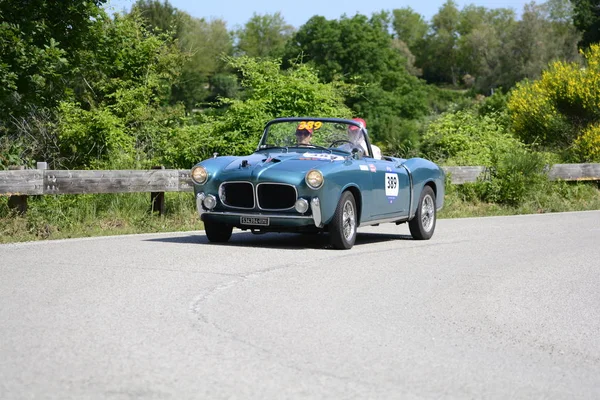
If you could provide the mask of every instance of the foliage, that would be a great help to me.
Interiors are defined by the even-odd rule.
[[[137,0],[132,7],[131,12],[141,16],[143,19],[148,30],[156,30],[159,32],[173,32],[176,38],[180,38],[185,30],[185,13],[181,12],[166,0],[162,2],[159,0]]]
[[[373,18],[369,20],[366,16],[358,14],[351,18],[344,16],[338,20],[328,20],[321,16],[314,16],[295,33],[290,41],[286,50],[285,61],[299,59],[303,62],[310,62],[319,72],[320,77],[327,82],[339,79],[346,81],[356,79],[361,83],[381,82],[382,75],[396,67],[401,67],[404,61],[399,55],[391,49],[391,39],[386,31],[386,24],[379,18]]]
[[[418,156],[418,150],[421,138],[422,131],[421,124],[416,120],[405,119],[391,115],[385,115],[377,119],[374,125],[373,131],[379,133],[373,137],[375,143],[379,145],[383,154],[393,156],[408,158]]]
[[[596,159],[597,151],[594,144],[596,130],[592,125],[600,121],[600,93],[597,89],[600,85],[600,45],[592,45],[583,55],[586,61],[585,68],[578,64],[558,61],[552,64],[537,81],[520,83],[512,93],[508,103],[513,129],[518,136],[528,143],[532,143],[560,150],[568,150],[567,157],[574,161]],[[575,151],[570,147],[577,142]]]
[[[431,122],[427,127],[422,139],[421,152],[430,158],[446,165],[470,165],[493,166],[495,158],[499,155],[511,153],[523,148],[522,144],[510,134],[506,127],[502,122],[504,117],[503,112],[495,112],[480,116],[478,110],[473,108],[451,113],[445,113],[438,119]]]
[[[482,103],[478,106],[478,111],[480,115],[486,115],[494,113],[505,112],[507,109],[508,95],[504,93],[501,89],[495,91],[492,95],[484,98]]]
[[[429,85],[426,87],[427,91],[427,102],[429,111],[432,116],[436,116],[446,112],[457,111],[467,108],[473,107],[473,92],[466,90],[460,90],[444,88],[433,85]]]
[[[573,61],[578,58],[577,45],[580,36],[570,21],[571,9],[567,0],[550,0],[542,4],[526,4],[519,21],[516,17],[515,12],[509,9],[489,9],[472,5],[468,5],[459,10],[456,2],[449,0],[442,6],[429,24],[429,29],[425,31],[418,14],[406,9],[393,10],[398,21],[394,21],[398,37],[407,39],[411,51],[416,57],[415,68],[422,70],[422,77],[430,83],[443,83],[475,89],[485,94],[498,87],[509,89],[522,79],[536,79],[549,62],[559,59]]]
[[[288,66],[296,60],[312,64],[318,71],[321,78],[326,82],[338,80],[360,84],[375,84],[390,92],[408,82],[417,90],[420,82],[406,72],[407,60],[402,50],[395,46],[387,29],[388,22],[385,15],[373,15],[370,19],[363,15],[358,14],[351,18],[343,16],[338,20],[328,20],[321,16],[314,16],[293,35],[287,46],[284,65]]]
[[[166,165],[173,165],[187,168],[203,159],[211,157],[213,153],[238,155],[247,154],[254,151],[266,122],[276,117],[303,116],[351,117],[351,111],[343,105],[344,95],[353,91],[351,86],[339,83],[321,83],[315,71],[307,65],[295,65],[290,70],[281,71],[281,60],[260,60],[248,57],[231,57],[227,59],[230,66],[239,72],[242,78],[241,83],[246,92],[244,99],[222,99],[221,104],[228,106],[223,113],[207,113],[196,116],[196,123],[171,132],[172,136],[166,136],[162,161]]]
[[[600,123],[594,123],[585,128],[580,135],[574,142],[574,153],[578,155],[578,159],[583,162],[591,162],[600,163]]]
[[[165,193],[166,215],[160,216],[150,214],[149,196],[145,193],[130,193],[126,194],[114,194],[39,196],[29,198],[27,214],[18,216],[8,206],[8,197],[0,197],[0,243],[15,242],[30,240],[57,239],[67,238],[150,232],[167,232],[193,230],[200,228],[197,213],[188,193]]]
[[[236,35],[238,39],[237,48],[240,54],[251,57],[266,58],[264,57],[281,58],[284,53],[286,43],[293,32],[293,27],[287,23],[279,11],[274,14],[269,14],[261,15],[254,13],[250,20],[245,24],[243,28],[237,30]]]
[[[207,21],[203,19],[197,19],[188,17],[185,21],[185,30],[178,42],[180,51],[186,55],[187,61],[183,64],[181,78],[175,83],[173,103],[182,101],[189,112],[203,103],[212,101],[220,92],[222,88],[213,84],[215,76],[229,74],[230,72],[222,56],[233,54],[233,36],[228,32],[225,21],[218,19]]]
[[[547,177],[545,171],[547,167],[546,160],[543,154],[529,151],[526,149],[522,148],[515,151],[494,155],[489,180],[481,182],[478,189],[480,198],[484,201],[516,206],[524,202],[527,198],[540,189],[547,181]]]
[[[512,205],[484,202],[477,197],[475,188],[480,184],[446,185],[445,206],[438,215],[441,218],[476,217],[499,215],[531,214],[540,213],[591,210],[600,210],[600,191],[595,183],[590,183],[555,181],[548,181],[537,186],[535,191],[530,191],[524,200],[519,205]]]
[[[68,95],[73,77],[81,63],[78,57],[78,51],[84,48],[91,29],[102,14],[101,6],[106,0],[95,0],[83,2],[75,0],[66,0],[61,2],[41,0],[29,1],[0,1],[0,135],[10,132],[14,134],[12,123],[26,117],[31,110],[42,108],[50,109]]]
[[[166,0],[162,3],[158,0],[138,0],[132,8],[131,14],[139,15],[142,19],[145,27],[150,31],[158,35],[166,33],[173,36],[180,51],[187,56],[182,66],[181,77],[174,83],[171,104],[182,102],[188,111],[192,110],[202,103],[213,100],[219,93],[220,88],[213,86],[211,82],[213,77],[227,72],[221,56],[233,54],[233,40],[223,20],[217,19],[208,21],[192,17],[188,14],[174,7]]]
[[[0,135],[0,170],[7,170],[10,166],[23,165],[23,160],[26,158],[22,155],[26,151],[24,144],[11,141],[7,136],[1,137]]]
[[[74,99],[60,103],[57,132],[61,156],[67,160],[64,167],[91,167],[100,168],[105,165],[113,167],[140,167],[152,162],[153,145],[159,135],[167,129],[174,111],[177,120],[178,109],[166,107],[173,82],[178,76],[182,58],[168,34],[155,35],[147,31],[136,14],[125,16],[116,16],[114,20],[106,20],[95,32],[95,47],[81,54],[88,68],[82,71],[82,79],[87,83]]]
[[[512,135],[508,130],[506,113],[503,104],[506,96],[499,93],[484,101],[479,106],[443,115],[438,119],[430,123],[423,137],[421,149],[429,157],[447,165],[480,165],[488,168],[487,177],[477,184],[464,186],[459,189],[463,195],[473,200],[516,206],[520,205],[544,184],[547,180],[545,172],[553,158],[543,153],[533,152]]]
[[[598,0],[571,0],[574,6],[573,21],[576,28],[583,34],[579,44],[582,48],[586,48],[592,44],[600,42],[600,9]]]
[[[442,6],[436,15],[434,15],[431,24],[431,32],[426,39],[426,51],[421,51],[417,56],[417,65],[423,69],[424,74],[424,78],[430,82],[449,82],[456,85],[458,82],[460,72],[458,68],[456,59],[457,53],[455,49],[457,45],[458,35],[457,29],[458,27],[460,14],[456,3],[452,0],[447,0]]]
[[[420,44],[429,30],[429,26],[422,16],[409,7],[398,9],[393,9],[393,27],[397,38],[405,43],[414,54],[417,51]]]
[[[287,60],[298,58],[317,69],[321,78],[326,82],[331,82],[337,79],[359,85],[359,89],[352,95],[347,97],[345,104],[352,109],[354,114],[366,120],[373,138],[379,143],[390,143],[389,147],[395,149],[403,147],[408,143],[400,130],[401,120],[413,120],[424,116],[428,113],[427,92],[425,84],[409,72],[408,68],[415,72],[410,60],[412,56],[407,47],[398,41],[393,41],[388,32],[388,20],[386,14],[377,14],[369,18],[363,15],[358,14],[350,18],[345,16],[337,20],[328,20],[320,16],[313,17],[299,29],[288,44],[286,54]]]

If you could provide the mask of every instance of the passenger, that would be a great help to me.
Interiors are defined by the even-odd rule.
[[[348,128],[348,140],[358,147],[363,151],[365,155],[371,156],[376,159],[381,159],[381,151],[379,147],[371,143],[371,148],[373,152],[373,155],[369,155],[367,150],[367,146],[364,135],[361,128],[351,124]],[[366,128],[366,121],[361,118],[353,118],[353,121],[357,122],[364,128]]]

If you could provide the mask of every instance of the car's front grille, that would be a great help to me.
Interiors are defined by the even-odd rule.
[[[229,207],[249,209],[255,208],[253,185],[249,182],[226,182],[221,185],[219,192],[220,199],[223,204]]]
[[[267,183],[262,183],[257,186],[258,200],[259,208],[267,210],[284,210],[293,208],[297,198],[297,193],[295,187],[287,184]]]

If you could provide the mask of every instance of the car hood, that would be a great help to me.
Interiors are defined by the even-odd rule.
[[[303,175],[311,169],[320,169],[329,164],[343,162],[345,157],[338,154],[332,154],[325,152],[306,151],[301,153],[292,152],[288,153],[256,153],[249,156],[239,157],[232,161],[223,168],[222,173],[225,177],[232,175],[258,178],[265,173],[270,177],[275,177],[282,172],[288,175],[292,173]]]

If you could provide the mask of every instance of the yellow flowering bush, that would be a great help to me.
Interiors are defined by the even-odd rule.
[[[537,81],[519,83],[512,92],[507,104],[514,133],[527,143],[564,149],[572,147],[576,152],[577,157],[583,160],[594,156],[585,152],[594,150],[594,133],[588,133],[588,127],[600,121],[600,45],[595,44],[582,54],[585,60],[584,67],[578,64],[559,61],[552,64]]]
[[[578,138],[574,141],[574,152],[578,155],[580,160],[584,162],[600,162],[600,123],[589,125]]]

